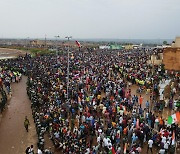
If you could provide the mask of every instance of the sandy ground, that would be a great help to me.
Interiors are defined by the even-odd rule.
[[[14,49],[0,48],[0,59],[1,59],[16,58],[17,56],[26,54],[26,52],[24,51]]]
[[[12,86],[12,96],[8,103],[7,107],[1,116],[0,125],[0,154],[24,154],[25,152],[26,147],[31,145],[32,143],[35,147],[37,142],[37,137],[34,123],[31,112],[31,108],[30,104],[31,104],[26,93],[26,84],[27,78],[23,77],[20,83],[14,83]],[[24,127],[24,119],[27,115],[30,122],[29,132],[27,133]],[[36,146],[35,149],[37,149]]]

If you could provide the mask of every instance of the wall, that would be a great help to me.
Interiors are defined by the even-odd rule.
[[[176,42],[172,44],[172,47],[175,48],[180,48],[180,37],[176,37],[175,41]]]
[[[151,60],[148,60],[147,63],[150,64],[158,65],[162,64],[163,57],[162,53],[159,54],[160,58],[161,59],[157,59],[157,55],[153,55],[151,56]]]
[[[180,71],[180,48],[165,48],[163,54],[163,64],[165,64],[165,68],[168,70],[173,70]]]

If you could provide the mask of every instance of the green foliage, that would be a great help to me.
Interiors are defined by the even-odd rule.
[[[163,41],[163,44],[166,45],[167,45],[167,41]]]
[[[29,50],[30,52],[33,56],[40,55],[52,54],[56,54],[55,53],[54,51],[51,51],[43,49],[31,49]]]
[[[27,47],[20,47],[16,46],[13,46],[9,47],[5,47],[3,48],[15,49],[24,51],[29,53],[33,56],[36,56],[37,54],[40,55],[51,54],[55,54],[55,52],[53,51],[49,51],[48,49],[40,48],[31,48],[27,49]]]

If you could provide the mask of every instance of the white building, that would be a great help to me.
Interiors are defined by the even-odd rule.
[[[100,47],[99,45],[99,49],[110,49],[110,46],[105,45],[101,45]]]

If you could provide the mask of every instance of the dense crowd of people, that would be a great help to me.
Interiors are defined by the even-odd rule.
[[[7,97],[6,93],[2,87],[0,89],[1,100],[0,101],[0,112],[1,114],[4,109],[7,102]]]
[[[14,71],[10,70],[5,67],[3,67],[2,61],[1,64],[2,67],[0,67],[0,92],[1,96],[0,97],[1,97],[0,108],[0,114],[3,111],[7,103],[7,95],[11,95],[11,83],[18,82],[21,80],[21,73],[17,72],[19,71]]]
[[[169,125],[166,119],[154,112],[153,107],[157,107],[158,111],[162,111],[164,107],[163,101],[159,101],[159,90],[158,86],[160,82],[170,78],[162,66],[160,67],[147,64],[147,61],[152,53],[158,52],[157,51],[141,49],[143,50],[115,51],[94,51],[90,52],[76,51],[72,51],[69,62],[70,69],[69,80],[67,77],[67,54],[37,56],[33,58],[29,55],[15,59],[3,61],[3,65],[12,70],[16,70],[28,76],[27,87],[27,93],[32,103],[31,105],[38,136],[38,146],[40,151],[44,151],[44,134],[48,133],[56,148],[65,153],[73,154],[81,153],[85,154],[110,153],[114,154],[129,153],[133,154],[142,152],[145,146],[147,150],[153,152],[152,146],[156,146],[159,150],[159,154],[164,154],[168,152],[172,154],[175,153],[175,140],[179,139],[180,126],[176,123]],[[134,96],[131,91],[131,86],[135,84],[138,85],[140,94]],[[147,94],[148,92],[152,94],[146,102],[141,94],[144,88]],[[173,80],[179,81],[179,75],[171,77]],[[178,92],[180,87],[174,87]],[[69,85],[67,90],[67,80]]]

